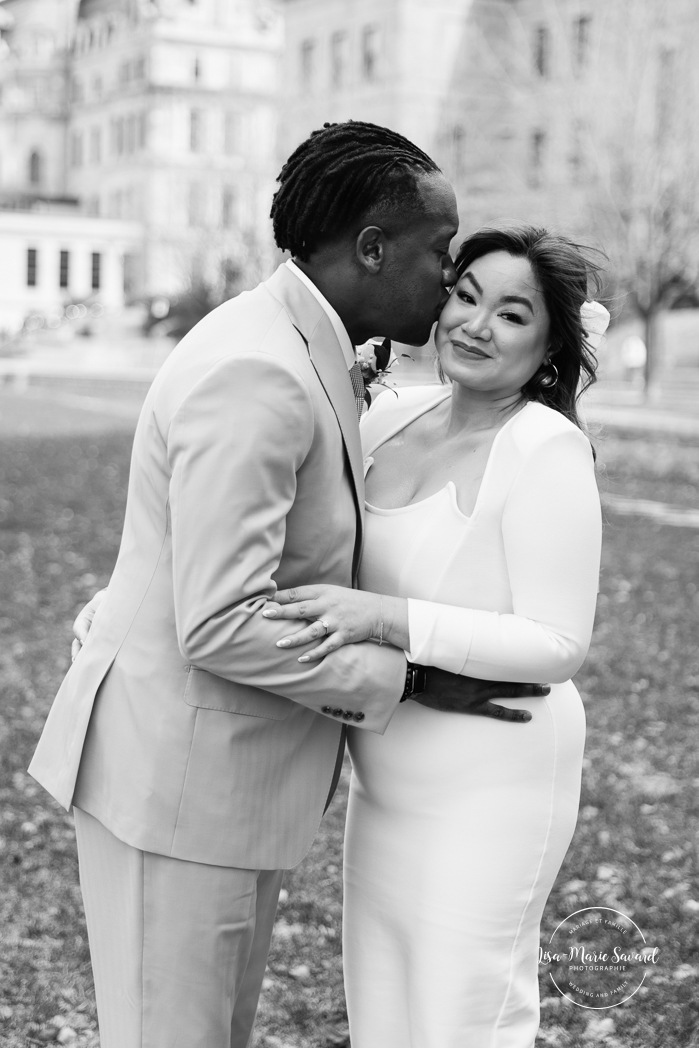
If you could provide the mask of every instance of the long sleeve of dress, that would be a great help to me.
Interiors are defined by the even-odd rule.
[[[576,673],[587,653],[593,625],[598,584],[601,540],[601,514],[590,445],[583,434],[572,427],[552,434],[522,455],[522,463],[505,498],[501,520],[501,534],[511,595],[512,612],[483,611],[409,598],[410,660],[482,679],[559,683]]]

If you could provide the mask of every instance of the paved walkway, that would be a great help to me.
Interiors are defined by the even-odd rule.
[[[93,404],[84,403],[85,410],[104,410],[119,414],[124,409],[118,406],[125,391],[130,401],[139,391],[142,396],[173,345],[168,339],[99,340],[81,338],[65,344],[37,346],[23,355],[0,359],[0,385],[20,391],[50,385],[63,394],[86,396]],[[699,438],[699,371],[692,369],[691,388],[672,388],[669,396],[655,404],[645,404],[637,391],[622,383],[613,384],[602,378],[583,399],[582,410],[589,421],[609,428],[658,432]],[[394,367],[392,376],[398,386],[435,382],[433,366],[426,360],[403,358]]]
[[[699,528],[699,509],[681,507],[651,500],[633,499],[604,492],[602,499],[604,505],[613,512],[620,515],[642,516],[672,526],[688,528]]]
[[[128,431],[134,427],[146,389],[170,348],[168,343],[141,344],[116,351],[108,345],[91,346],[86,339],[73,346],[55,348],[19,358],[0,359],[0,434],[88,432],[116,428]],[[699,408],[691,391],[675,393],[674,403],[644,404],[636,391],[600,381],[583,401],[583,415],[591,425],[612,429],[679,436],[687,439],[699,438]],[[607,508],[616,514],[640,516],[672,526],[699,528],[699,509],[681,507],[645,499],[632,499],[606,493],[603,497]],[[393,376],[397,386],[433,382],[435,377],[429,364],[402,359]]]

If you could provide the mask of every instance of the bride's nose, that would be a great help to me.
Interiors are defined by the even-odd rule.
[[[491,331],[488,323],[488,319],[483,311],[477,309],[468,319],[463,322],[462,327],[469,337],[486,341],[489,341],[491,337]]]

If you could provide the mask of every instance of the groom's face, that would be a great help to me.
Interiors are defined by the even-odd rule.
[[[401,230],[388,238],[386,263],[383,276],[382,331],[397,341],[413,345],[424,345],[448,297],[447,289],[456,282],[456,275],[449,251],[451,242],[458,229],[458,216],[454,191],[440,173],[424,175],[419,184],[423,208],[403,224]]]

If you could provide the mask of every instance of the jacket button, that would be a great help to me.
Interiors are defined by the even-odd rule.
[[[325,714],[330,714],[333,712],[331,707],[326,705],[321,708],[321,712]]]
[[[353,715],[352,711],[346,710],[344,710],[342,715],[344,720],[349,720],[353,719]]]
[[[362,712],[358,712],[353,715],[353,719],[357,722],[362,722],[365,718],[365,714]]]
[[[344,712],[341,708],[336,708],[332,709],[332,715],[336,717],[342,717],[342,716]]]

